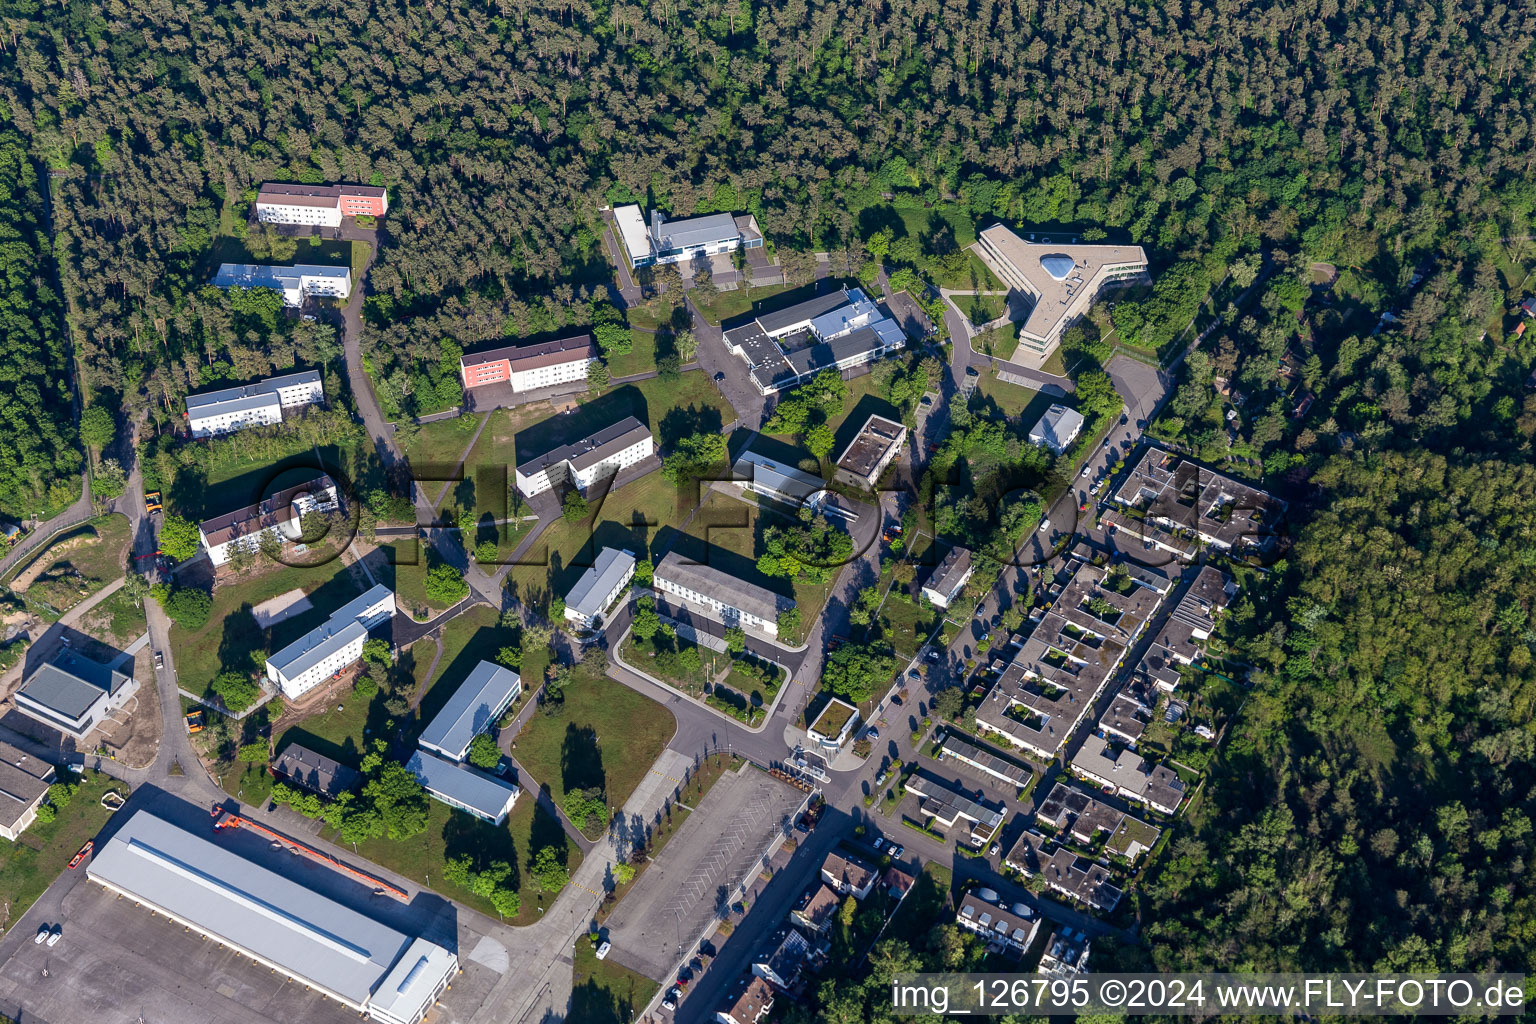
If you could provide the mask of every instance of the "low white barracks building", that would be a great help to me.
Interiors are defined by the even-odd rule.
[[[651,430],[634,417],[628,417],[588,437],[530,460],[515,468],[516,487],[528,499],[568,481],[583,495],[596,483],[650,457],[655,449]]]
[[[500,348],[461,356],[461,371],[465,389],[499,383],[510,383],[513,392],[524,392],[571,382],[585,381],[589,365],[598,360],[598,352],[589,334],[535,344]]]
[[[337,609],[328,620],[299,639],[266,659],[266,676],[288,699],[297,699],[336,673],[360,660],[370,630],[393,617],[396,608],[394,592],[381,583]]]
[[[195,438],[206,438],[254,426],[272,425],[281,422],[285,411],[324,401],[324,388],[320,373],[314,370],[267,379],[248,385],[186,397],[188,428]]]
[[[381,217],[388,209],[387,191],[384,187],[357,185],[315,185],[268,182],[262,185],[258,193],[255,209],[259,222],[286,225],[340,226],[343,217],[364,215]]]

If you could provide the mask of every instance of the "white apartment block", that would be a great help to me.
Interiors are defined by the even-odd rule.
[[[263,537],[271,535],[283,543],[295,542],[302,534],[302,517],[312,512],[332,512],[339,508],[337,487],[329,477],[321,477],[283,490],[262,502],[204,522],[199,527],[201,544],[215,567],[225,565],[238,551],[258,551]]]
[[[258,221],[271,224],[339,227],[344,216],[383,215],[388,208],[387,191],[384,187],[352,185],[312,185],[268,182],[260,188],[254,208]]]
[[[282,421],[284,411],[323,402],[325,397],[322,379],[318,371],[306,371],[265,380],[249,385],[186,397],[188,428],[195,438],[205,438],[254,426],[272,425]]]
[[[590,568],[586,570],[566,596],[565,618],[583,629],[591,628],[601,615],[620,598],[634,577],[636,566],[636,558],[632,551],[604,547]]]
[[[651,457],[655,452],[654,440],[649,429],[633,416],[594,434],[590,437],[555,450],[516,467],[515,480],[519,492],[529,498],[568,482],[584,495],[597,483]]]
[[[797,606],[793,600],[737,578],[709,565],[690,562],[672,549],[655,568],[652,585],[658,592],[680,601],[687,607],[725,625],[752,630],[771,638],[777,638],[777,613]]]
[[[280,293],[286,306],[300,308],[306,299],[320,297],[349,298],[351,291],[350,268],[343,267],[297,264],[289,267],[268,265],[222,264],[211,283],[220,288],[268,288]]]
[[[1012,289],[1017,289],[1034,300],[1034,306],[1019,329],[1019,349],[1038,357],[1047,356],[1058,344],[1065,329],[1086,313],[1105,286],[1142,275],[1147,270],[1146,254],[1138,245],[1065,244],[1027,240],[1000,224],[981,231],[977,248],[984,262]]]
[[[283,649],[266,659],[266,676],[288,699],[297,699],[334,675],[359,660],[370,630],[391,618],[396,610],[394,592],[381,583],[335,611],[327,621]]]

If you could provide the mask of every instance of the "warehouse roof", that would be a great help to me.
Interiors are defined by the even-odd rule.
[[[96,853],[88,868],[89,878],[161,911],[355,1007],[366,1008],[406,951],[421,948],[422,942],[367,917],[287,877],[237,855],[217,844],[140,810]],[[455,956],[434,946],[438,980],[457,965]]]
[[[449,698],[441,710],[425,728],[419,740],[420,745],[452,759],[462,759],[475,736],[489,728],[493,719],[523,689],[519,674],[492,662],[481,660]]]
[[[603,603],[624,577],[632,572],[637,561],[631,551],[605,547],[599,553],[592,566],[583,573],[566,596],[566,608],[589,618],[601,612]]]

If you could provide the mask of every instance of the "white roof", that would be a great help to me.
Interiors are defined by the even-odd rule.
[[[849,333],[861,327],[867,326],[882,318],[876,304],[867,298],[861,290],[853,289],[849,291],[849,302],[811,320],[811,328],[820,340],[829,340]]]
[[[652,255],[652,248],[643,213],[638,205],[617,206],[613,212],[615,223],[631,259],[635,261]]]
[[[1084,417],[1076,411],[1059,404],[1052,404],[1030,432],[1029,439],[1034,444],[1044,443],[1059,453],[1067,447],[1081,430],[1084,424]]]
[[[287,678],[294,679],[333,652],[342,648],[368,631],[359,619],[364,611],[388,597],[393,598],[393,592],[383,584],[378,584],[332,613],[328,620],[276,653],[268,656],[266,662]]]
[[[637,561],[631,551],[604,547],[599,553],[592,566],[579,578],[566,597],[566,608],[589,618],[601,612],[603,602],[625,576],[632,572]]]
[[[449,951],[393,929],[280,874],[237,855],[217,843],[140,810],[103,846],[98,848],[86,872],[91,879],[125,893],[356,1007],[368,1007],[372,993],[388,978],[408,947],[428,952],[428,965],[406,991],[393,993],[396,1002],[457,967],[457,958]]]

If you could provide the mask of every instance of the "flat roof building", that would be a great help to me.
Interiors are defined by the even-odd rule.
[[[1019,329],[1019,348],[1040,357],[1047,356],[1059,343],[1065,329],[1085,314],[1104,288],[1141,276],[1147,271],[1147,256],[1139,246],[1041,242],[1024,239],[1002,225],[994,225],[980,232],[977,249],[984,262],[1010,287],[1031,298],[1035,303]]]
[[[599,352],[590,335],[583,334],[566,338],[525,345],[500,347],[461,356],[461,375],[466,389],[500,383],[509,383],[515,394],[573,382],[585,382],[590,365],[599,360]]]
[[[932,817],[936,823],[947,830],[962,822],[969,826],[969,842],[974,847],[981,847],[987,843],[1002,825],[1005,814],[953,788],[952,784],[927,776],[920,771],[907,778],[906,790],[920,798],[919,813]]]
[[[978,726],[1044,758],[1052,758],[1120,668],[1125,655],[1139,637],[1163,598],[1156,590],[1119,578],[1112,569],[1077,561],[1073,575],[977,709],[976,718]]]
[[[0,742],[0,836],[14,842],[36,818],[36,812],[55,777],[53,766],[6,742]]]
[[[392,618],[396,610],[394,592],[380,583],[339,608],[322,624],[266,659],[266,676],[290,699],[298,699],[322,682],[359,660],[370,630]]]
[[[201,438],[219,435],[252,426],[272,425],[281,422],[286,411],[323,402],[325,397],[322,379],[318,371],[311,370],[271,378],[238,387],[186,396],[188,428],[194,437]]]
[[[860,713],[856,705],[837,697],[831,697],[828,703],[821,711],[807,729],[808,737],[829,754],[841,749],[856,728],[861,718]]]
[[[1205,640],[1209,639],[1220,617],[1236,593],[1235,582],[1215,567],[1207,565],[1200,568],[1191,584],[1174,606],[1157,637],[1157,643],[1179,663],[1192,664],[1201,657]]]
[[[972,552],[968,549],[953,546],[936,567],[921,592],[932,604],[946,610],[974,573]]]
[[[1150,708],[1126,692],[1122,691],[1114,696],[1109,706],[1099,720],[1099,731],[1107,737],[1134,749],[1146,729]]]
[[[520,794],[518,787],[461,763],[444,759],[424,749],[417,749],[404,765],[431,797],[497,826],[503,823]]]
[[[259,503],[204,521],[199,528],[200,541],[214,566],[222,566],[238,553],[259,551],[263,538],[270,536],[282,544],[297,542],[302,534],[302,517],[313,512],[331,512],[340,508],[337,489],[330,477],[322,475],[305,482],[285,488]]]
[[[140,810],[96,851],[86,870],[88,879],[155,911],[353,1009],[385,1024],[415,1024],[430,1010],[459,968],[457,956],[440,945],[395,930],[287,877],[240,856],[207,839]]]
[[[437,714],[423,730],[418,742],[422,748],[436,753],[449,760],[462,761],[475,737],[491,728],[495,722],[520,695],[523,689],[519,674],[492,662],[482,660],[474,667]]]
[[[1051,889],[1094,908],[1108,912],[1114,909],[1123,894],[1113,883],[1113,875],[1105,866],[1075,853],[1051,841],[1037,831],[1024,831],[1005,855],[1005,862],[1027,877],[1041,877]]]
[[[886,469],[899,455],[907,435],[907,428],[902,424],[878,415],[871,415],[837,460],[836,478],[849,485],[866,490],[873,490]]]
[[[211,283],[220,289],[238,288],[263,288],[278,291],[286,306],[298,308],[309,298],[330,297],[346,300],[350,295],[352,286],[350,267],[342,267],[298,264],[290,266],[235,264],[222,264]]]
[[[778,635],[777,617],[779,613],[797,607],[794,600],[761,586],[742,580],[708,564],[693,562],[672,549],[654,569],[653,586],[657,591],[714,620],[728,626],[737,626],[775,639]]]
[[[351,790],[361,779],[360,773],[348,766],[297,743],[291,743],[283,749],[270,764],[271,773],[293,785],[309,790],[329,799],[334,799],[344,792]]]
[[[586,570],[567,594],[565,600],[565,618],[583,628],[592,628],[606,611],[619,599],[635,575],[636,559],[632,551],[605,547],[598,554],[592,566]]]
[[[567,482],[584,495],[595,484],[649,458],[656,451],[650,428],[631,415],[591,435],[529,460],[515,468],[517,490],[529,498]]]
[[[255,210],[258,221],[271,224],[340,227],[343,217],[364,215],[381,216],[388,210],[387,190],[383,187],[363,185],[321,185],[267,182],[261,186],[256,199]]]
[[[825,483],[820,477],[746,449],[734,463],[732,475],[743,490],[764,496],[797,509],[803,505],[812,504],[812,498],[825,490]]]
[[[1259,488],[1208,469],[1180,455],[1154,445],[1146,447],[1113,496],[1120,505],[1141,512],[1141,520],[1128,515],[1117,523],[1120,529],[1171,552],[1185,554],[1178,541],[1165,541],[1167,531],[1184,530],[1196,534],[1201,542],[1216,549],[1238,553],[1272,549],[1287,505]]]
[[[753,321],[727,330],[723,336],[728,350],[746,360],[753,383],[764,395],[784,390],[825,369],[848,370],[906,346],[905,333],[859,288],[821,295],[784,308],[760,314]]]
[[[1059,404],[1052,404],[1028,434],[1030,443],[1045,446],[1058,455],[1064,454],[1080,433],[1084,425],[1084,417],[1075,410]]]
[[[66,649],[51,661],[40,666],[29,676],[14,696],[17,710],[33,720],[50,727],[81,743],[123,706],[138,692],[139,684],[135,678]]]
[[[763,237],[752,214],[714,213],[670,220],[659,211],[652,210],[649,227],[641,207],[631,204],[613,208],[614,219],[632,269],[654,265],[684,263],[696,258],[724,254],[740,248],[761,248]]]
[[[1159,829],[1096,799],[1075,786],[1057,782],[1036,810],[1036,819],[1085,846],[1092,846],[1104,838],[1106,852],[1123,857],[1132,864],[1155,844],[1161,833]]]
[[[1000,756],[962,737],[954,732],[949,732],[944,739],[939,752],[939,760],[952,759],[988,776],[994,780],[1017,789],[1022,789],[1027,786],[1032,774],[1030,769]]]
[[[1083,777],[1129,799],[1136,800],[1162,813],[1171,815],[1176,812],[1185,794],[1185,784],[1173,770],[1163,765],[1152,766],[1132,749],[1114,746],[1101,736],[1091,735],[1084,741],[1070,766]]]
[[[1090,944],[1086,934],[1063,927],[1054,932],[1047,941],[1047,947],[1037,968],[1037,974],[1059,978],[1068,978],[1086,972],[1090,949]]]
[[[964,894],[956,912],[956,923],[961,927],[983,938],[992,949],[1018,956],[1023,954],[1033,942],[1041,923],[1039,915],[1022,901],[1010,904],[991,889],[979,889]]]

